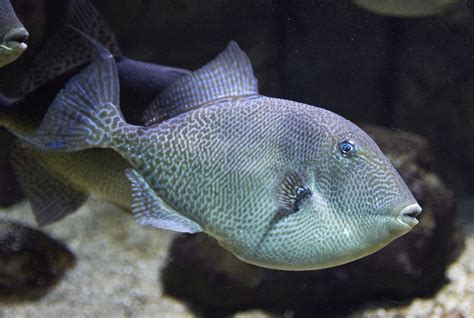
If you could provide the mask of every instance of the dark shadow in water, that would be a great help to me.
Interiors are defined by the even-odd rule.
[[[170,252],[170,261],[160,274],[165,294],[183,301],[192,311],[204,317],[221,317],[246,310],[259,309],[280,315],[288,311],[293,311],[296,317],[314,317],[314,315],[335,316],[345,316],[368,306],[374,306],[386,308],[404,306],[416,297],[432,297],[446,282],[443,269],[435,273],[410,273],[396,267],[387,252],[383,250],[373,255],[346,265],[319,271],[291,272],[264,269],[241,262],[205,235],[185,235],[176,239]],[[432,261],[422,266],[433,266]]]

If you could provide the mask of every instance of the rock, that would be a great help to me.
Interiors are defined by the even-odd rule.
[[[18,223],[0,220],[0,298],[17,299],[15,300],[33,299],[41,297],[52,286],[59,281],[66,271],[75,265],[75,256],[65,245],[42,232]]]
[[[414,299],[410,304],[395,307],[375,302],[364,305],[361,309],[351,313],[350,317],[357,318],[389,318],[412,317],[430,317],[461,318],[474,317],[474,222],[472,212],[472,204],[467,207],[464,215],[462,212],[462,207],[459,203],[459,219],[466,237],[464,250],[461,255],[446,271],[446,275],[449,282],[432,297]]]
[[[391,159],[423,208],[419,225],[408,234],[376,253],[360,260],[342,266],[318,271],[290,272],[264,269],[241,262],[206,235],[182,235],[175,240],[170,251],[170,260],[164,270],[162,279],[166,293],[187,301],[200,311],[227,313],[253,308],[260,308],[282,313],[292,309],[297,313],[328,311],[348,311],[352,307],[370,300],[385,298],[401,300],[417,296],[425,296],[434,293],[445,281],[445,269],[459,255],[463,245],[463,237],[456,223],[456,209],[453,194],[430,169],[434,161],[429,144],[424,138],[408,133],[370,126],[364,129],[371,135]]]

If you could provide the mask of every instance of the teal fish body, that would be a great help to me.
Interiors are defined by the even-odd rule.
[[[99,59],[70,81],[65,89],[57,96],[37,133],[19,136],[42,149],[53,151],[74,151],[94,147],[113,148],[132,165],[125,172],[131,184],[132,211],[140,223],[175,231],[193,233],[203,231],[216,238],[221,245],[246,262],[269,268],[288,270],[309,270],[330,267],[349,262],[374,252],[408,231],[417,224],[416,216],[421,209],[400,176],[370,137],[349,121],[325,109],[290,101],[260,96],[249,60],[233,41],[224,52],[204,67],[172,84],[145,112],[144,121],[148,126],[134,126],[126,123],[119,111],[117,71],[111,56],[102,48]]]
[[[16,15],[12,6],[9,0],[0,0],[0,68],[14,61],[27,49],[27,45],[24,43],[29,34],[21,22]]]
[[[256,96],[221,101],[169,120],[156,127],[124,131],[122,135],[149,136],[141,143],[113,141],[117,148],[157,193],[177,211],[201,225],[204,231],[219,239],[220,243],[244,260],[261,266],[286,269],[312,269],[333,266],[373,252],[410,229],[412,225],[400,223],[398,216],[402,208],[416,202],[390,163],[365,133],[349,122],[338,123],[342,118],[323,109],[283,100]],[[287,203],[278,196],[296,196],[292,189],[281,189],[286,182],[293,188],[307,188],[310,192],[297,203]],[[339,144],[348,139],[358,147],[357,157],[347,158],[339,152]],[[375,171],[379,174],[375,178],[369,175]],[[365,178],[364,169],[370,174]]]

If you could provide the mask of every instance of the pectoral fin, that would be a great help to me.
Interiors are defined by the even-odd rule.
[[[132,211],[138,223],[143,224],[148,224],[158,228],[179,232],[190,233],[194,233],[203,231],[200,225],[178,213],[164,202],[140,175],[134,169],[126,169],[126,174],[131,183],[132,191]]]
[[[306,182],[301,174],[295,171],[286,171],[281,180],[278,181],[274,189],[274,195],[279,207],[283,210],[289,213],[293,213],[298,211],[305,200],[309,198],[312,194]]]
[[[70,183],[51,172],[34,156],[34,151],[27,146],[23,145],[19,145],[12,153],[12,162],[18,181],[30,202],[36,221],[39,226],[44,226],[53,223],[74,212],[82,205],[87,198],[88,194],[84,193],[73,187]]]

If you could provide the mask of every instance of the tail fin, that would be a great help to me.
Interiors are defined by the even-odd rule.
[[[115,57],[120,57],[122,54],[114,34],[94,5],[87,0],[70,0],[68,6],[67,15],[63,27],[53,34],[45,44],[42,50],[36,56],[32,66],[24,78],[19,88],[15,93],[16,96],[24,96],[33,91],[45,83],[61,75],[74,71],[80,66],[92,61],[95,57],[96,51],[93,45],[67,26],[71,26],[83,32],[99,42],[111,51]]]
[[[64,178],[49,170],[47,166],[38,158],[37,151],[21,143],[18,142],[12,153],[12,162],[18,181],[29,200],[37,223],[40,226],[48,225],[76,211],[84,202],[88,196],[88,194],[76,188]]]
[[[35,133],[20,133],[12,131],[17,136],[43,150],[74,151],[96,147],[106,147],[110,145],[112,131],[125,122],[119,110],[119,84],[117,70],[114,58],[109,51],[96,42],[92,42],[96,45],[98,52],[98,58],[68,82],[65,88],[59,92],[45,116],[43,122]]]

